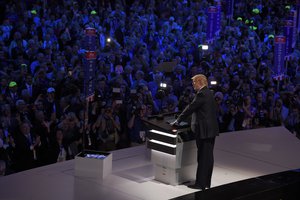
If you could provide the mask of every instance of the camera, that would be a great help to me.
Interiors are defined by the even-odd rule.
[[[135,89],[131,89],[130,92],[130,97],[132,100],[136,100],[137,98],[137,90]]]
[[[112,91],[112,99],[115,100],[121,100],[122,99],[121,94],[121,88],[113,88]]]
[[[136,106],[132,106],[131,114],[133,115],[133,114],[137,115],[139,110]]]
[[[164,89],[158,89],[156,95],[154,96],[158,99],[163,99],[166,95],[166,93]]]

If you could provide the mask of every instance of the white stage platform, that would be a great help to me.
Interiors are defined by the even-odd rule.
[[[14,174],[8,176],[0,177],[0,200],[97,200],[101,199],[122,200],[139,200],[143,199],[152,200],[163,200],[177,197],[197,191],[189,188],[185,185],[172,186],[154,180],[154,172],[153,165],[150,160],[150,151],[144,146],[138,146],[120,150],[113,151],[112,174],[107,176],[103,181],[92,178],[80,177],[74,177],[74,160],[54,164]],[[221,134],[216,140],[215,151],[215,163],[212,180],[212,187],[214,187],[254,177],[300,168],[300,161],[299,157],[300,147],[300,140],[283,127],[276,127],[226,133]]]

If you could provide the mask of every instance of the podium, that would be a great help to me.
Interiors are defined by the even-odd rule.
[[[192,136],[190,130],[189,125],[186,121],[174,128],[169,123],[175,120],[175,115],[176,114],[172,113],[162,115],[150,117],[144,120],[144,122],[148,128],[147,141],[147,146],[151,151],[151,161],[154,165],[155,180],[172,185],[175,185],[195,179],[196,175],[197,159],[196,157],[197,153],[197,149],[196,144]]]

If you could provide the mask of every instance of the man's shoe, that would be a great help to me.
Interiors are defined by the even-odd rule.
[[[188,185],[188,188],[195,189],[203,190],[200,185],[194,184],[192,185]]]

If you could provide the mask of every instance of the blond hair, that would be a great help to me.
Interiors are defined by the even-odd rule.
[[[198,75],[193,76],[191,79],[196,82],[198,82],[202,85],[200,86],[208,86],[208,84],[207,77],[205,75],[201,74],[196,74]]]

